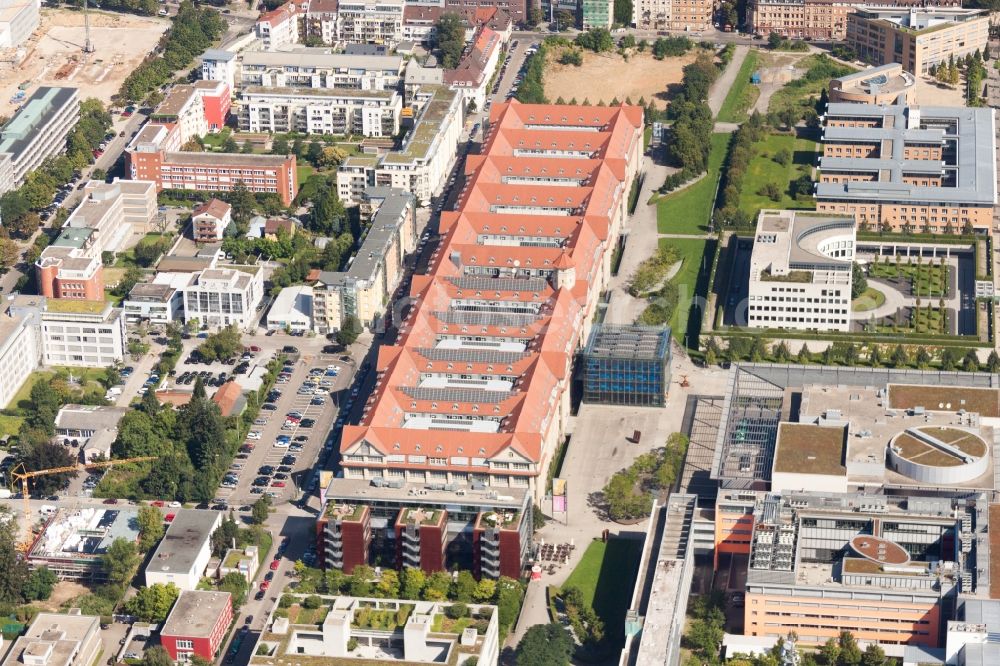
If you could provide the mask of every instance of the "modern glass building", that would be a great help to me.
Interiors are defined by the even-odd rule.
[[[590,403],[643,406],[664,406],[670,381],[670,327],[662,327],[597,324],[593,328],[579,365],[583,388],[582,401]]]

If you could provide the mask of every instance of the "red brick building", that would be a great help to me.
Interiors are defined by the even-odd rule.
[[[213,662],[233,620],[233,612],[231,594],[227,592],[221,592],[194,590],[183,590],[174,605],[161,631],[161,643],[174,661],[189,661],[192,655],[197,655]]]
[[[445,554],[448,541],[447,536],[447,511],[443,509],[408,508],[401,511],[398,516],[395,527],[396,534],[397,566],[401,568],[406,567],[419,568],[428,573],[446,570]]]
[[[330,504],[323,519],[317,522],[318,550],[323,565],[341,569],[348,574],[352,573],[356,566],[367,564],[371,540],[370,511],[366,505]]]

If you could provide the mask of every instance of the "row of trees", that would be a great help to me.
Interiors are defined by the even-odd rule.
[[[856,344],[849,342],[835,342],[821,352],[811,352],[805,342],[797,353],[793,353],[785,341],[772,345],[764,338],[757,336],[732,336],[724,352],[715,338],[709,338],[704,345],[705,362],[709,364],[716,364],[719,360],[787,363],[859,366],[927,369],[935,366],[946,371],[960,370],[970,372],[985,370],[992,373],[1000,372],[1000,357],[995,350],[991,351],[986,363],[981,363],[975,349],[946,347],[936,350],[921,346],[866,344]]]
[[[607,28],[595,28],[578,34],[574,41],[579,47],[598,53],[612,51],[615,49],[615,42],[610,32]]]
[[[710,87],[721,72],[708,55],[701,55],[696,61],[685,66],[683,70],[683,88],[668,107],[668,117],[674,121],[666,147],[668,156],[682,169],[670,179],[679,183],[690,179],[707,170],[714,120],[707,102]]]
[[[0,507],[0,607],[6,616],[10,614],[10,607],[19,604],[48,599],[58,579],[47,567],[41,566],[30,572],[27,563],[18,551],[18,518],[6,507]]]
[[[517,90],[516,97],[519,102],[530,104],[543,104],[548,103],[544,89],[544,71],[547,54],[547,46],[543,43],[538,46],[538,50],[528,59],[524,77]]]
[[[196,7],[191,0],[183,0],[180,4],[171,28],[160,42],[160,53],[152,55],[143,62],[125,79],[116,97],[119,102],[139,102],[156,89],[170,81],[174,73],[191,65],[195,58],[209,48],[225,29],[225,24],[216,10],[208,7]]]
[[[135,14],[145,16],[155,16],[161,6],[156,0],[101,0],[100,5],[101,9],[107,11],[114,11]],[[83,4],[83,0],[64,0],[64,4],[74,7],[82,8]]]

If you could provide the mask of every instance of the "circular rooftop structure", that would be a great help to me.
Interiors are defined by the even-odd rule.
[[[941,484],[957,484],[970,482],[987,472],[989,460],[987,443],[981,436],[969,430],[952,426],[922,426],[909,428],[895,436],[889,444],[889,466],[894,470],[918,482]]]
[[[857,535],[851,539],[850,545],[855,552],[862,557],[882,565],[906,565],[910,559],[909,555],[905,549],[896,543],[885,538],[869,535]]]

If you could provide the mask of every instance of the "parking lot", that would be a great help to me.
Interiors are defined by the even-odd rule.
[[[313,474],[313,466],[327,444],[326,436],[337,413],[337,398],[351,383],[354,372],[354,362],[336,355],[319,353],[288,359],[276,384],[262,408],[217,494],[217,498],[229,506],[247,505],[266,493],[276,502],[294,500],[300,490],[314,490],[318,480]],[[326,451],[332,449],[332,441]]]

